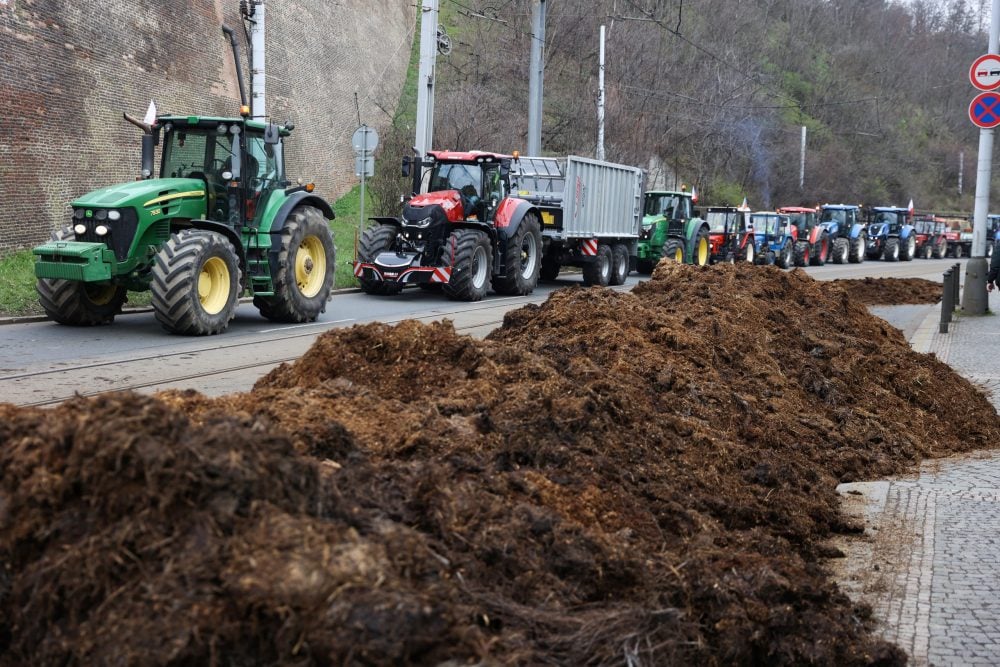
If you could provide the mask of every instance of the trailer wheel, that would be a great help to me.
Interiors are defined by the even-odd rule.
[[[92,326],[110,324],[120,312],[127,299],[127,291],[125,287],[108,283],[90,283],[60,279],[39,278],[35,284],[40,303],[49,319],[61,324],[75,326]],[[52,240],[61,241],[71,241],[75,239],[75,233],[68,227],[52,234]]]
[[[358,253],[358,260],[364,262],[373,262],[379,253],[389,249],[393,246],[398,234],[398,229],[395,225],[387,224],[381,224],[368,228],[363,232],[359,242]],[[401,285],[395,282],[387,282],[382,280],[359,278],[361,289],[368,294],[379,295],[391,295],[399,293],[403,289]]]
[[[900,258],[899,239],[894,237],[886,240],[885,248],[883,254],[883,260],[891,262],[897,262]]]
[[[614,244],[611,249],[612,253],[612,267],[609,283],[611,285],[622,285],[626,282],[629,272],[629,261],[628,248],[623,244]]]
[[[444,285],[443,291],[450,299],[464,301],[480,301],[486,296],[491,274],[492,251],[489,239],[485,233],[469,229],[456,229],[446,242],[454,248],[453,270],[449,282]]]
[[[612,250],[607,244],[599,244],[596,258],[583,266],[582,271],[584,285],[589,286],[595,285],[605,287],[609,285],[611,279],[612,269]]]
[[[839,237],[834,239],[832,248],[833,250],[833,262],[836,264],[843,264],[847,262],[849,258],[850,247],[849,240]]]
[[[905,247],[900,254],[900,259],[903,261],[912,261],[916,254],[916,244],[914,236],[912,234],[907,238]]]
[[[813,248],[810,258],[810,264],[817,266],[821,266],[825,265],[829,257],[830,245],[829,235],[823,234]]]
[[[795,243],[794,250],[793,264],[797,267],[804,267],[809,265],[810,261],[810,244],[806,241],[800,241]]]
[[[226,238],[215,232],[188,229],[172,235],[155,256],[151,282],[152,304],[156,318],[168,332],[189,335],[210,335],[220,333],[226,329],[235,315],[238,300],[241,275],[235,250]]]
[[[253,302],[263,316],[271,321],[300,323],[313,321],[324,311],[333,286],[336,251],[328,223],[319,210],[311,206],[300,206],[294,210],[282,229],[278,271],[274,281],[274,296],[255,296]]]
[[[540,257],[542,244],[540,226],[537,216],[529,212],[523,219],[515,235],[508,240],[505,256],[506,275],[494,276],[492,282],[493,289],[499,294],[520,296],[531,293],[538,283],[540,270]]]

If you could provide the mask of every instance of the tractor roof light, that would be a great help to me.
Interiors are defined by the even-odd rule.
[[[313,183],[309,183],[304,186],[305,187],[305,191],[311,193],[313,192],[315,188],[315,184]]]
[[[240,115],[243,117],[248,117],[250,114],[250,107],[247,105],[241,105],[240,108]]]

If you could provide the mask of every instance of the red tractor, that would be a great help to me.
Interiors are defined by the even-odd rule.
[[[819,223],[819,209],[804,207],[781,207],[776,212],[789,215],[793,226],[796,230],[796,240],[793,253],[794,265],[800,267],[811,265],[821,266],[825,264],[829,255],[830,245],[829,230],[826,225]]]
[[[754,236],[750,222],[751,210],[734,207],[708,207],[705,211],[704,218],[709,227],[710,263],[744,261],[753,264],[757,255]]]
[[[946,257],[948,247],[948,243],[946,238],[947,226],[945,222],[936,220],[933,215],[924,217],[917,217],[914,222],[914,226],[916,233],[916,256],[925,259]]]

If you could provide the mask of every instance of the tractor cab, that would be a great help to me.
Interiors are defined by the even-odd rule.
[[[512,156],[474,151],[470,152],[430,151],[422,161],[403,158],[403,176],[410,176],[410,165],[428,167],[422,175],[414,174],[414,194],[407,200],[403,215],[404,221],[421,222],[427,217],[424,213],[432,211],[443,213],[442,220],[450,222],[469,221],[488,222],[492,220],[500,204],[511,192],[510,175]],[[439,207],[441,211],[432,208]]]
[[[743,258],[745,247],[748,243],[753,247],[749,210],[732,207],[709,207],[705,210],[704,217],[709,229],[709,240],[711,248],[710,262],[729,261]],[[750,255],[752,262],[753,252],[751,248]]]
[[[793,235],[797,241],[801,241],[810,240],[814,233],[814,229],[819,225],[819,216],[816,208],[797,207],[784,207],[777,209],[778,213],[788,214],[793,230]]]

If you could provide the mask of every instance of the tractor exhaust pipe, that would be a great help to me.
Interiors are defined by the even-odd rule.
[[[233,29],[223,24],[222,29],[223,33],[228,36],[232,47],[236,70],[240,94],[241,103],[241,107],[248,107],[248,103],[243,74],[238,53],[238,47],[236,38]]]
[[[141,178],[145,180],[152,177],[154,162],[154,148],[157,142],[157,138],[154,134],[154,126],[149,124],[134,117],[127,113],[123,113],[124,119],[142,130],[143,129],[141,157]]]

